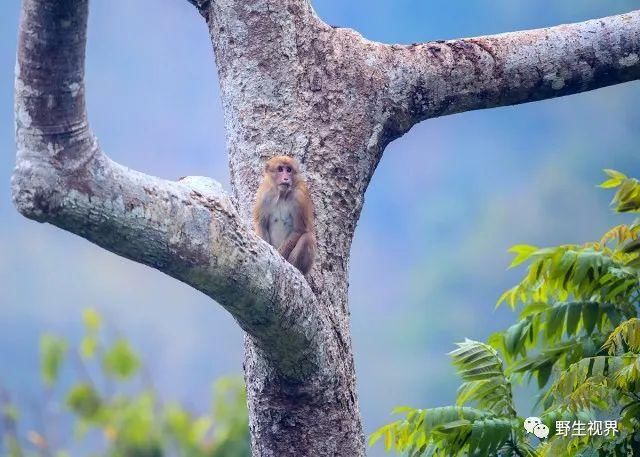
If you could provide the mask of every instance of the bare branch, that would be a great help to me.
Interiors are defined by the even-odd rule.
[[[308,376],[324,364],[320,333],[331,334],[330,325],[305,279],[246,225],[218,183],[207,178],[189,177],[177,182],[166,181],[127,169],[105,157],[89,129],[85,112],[83,74],[87,10],[87,0],[24,0],[20,33],[16,85],[17,163],[12,182],[13,199],[18,210],[27,217],[52,224],[79,235],[117,254],[150,266],[186,283],[216,300],[227,309],[284,376],[295,379]]]
[[[382,93],[381,102],[394,131],[399,135],[421,120],[464,111],[517,104],[573,94],[640,78],[640,10],[630,13],[568,25],[482,37],[447,41],[440,41],[408,46],[392,46],[378,45],[372,48],[372,55],[377,65],[383,65],[388,75],[388,89]]]

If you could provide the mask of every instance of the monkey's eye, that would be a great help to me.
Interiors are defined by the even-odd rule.
[[[287,167],[286,170],[288,173],[291,173],[292,169],[291,167]]]
[[[278,166],[278,172],[282,172],[283,171],[283,167],[282,166]]]

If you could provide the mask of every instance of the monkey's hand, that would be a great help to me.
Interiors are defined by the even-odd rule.
[[[287,260],[291,252],[295,247],[302,234],[303,233],[297,232],[292,232],[282,243],[278,248],[278,252]]]

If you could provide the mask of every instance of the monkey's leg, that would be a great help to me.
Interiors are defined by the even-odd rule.
[[[309,272],[313,263],[315,255],[315,238],[313,234],[309,232],[307,232],[300,237],[296,245],[287,258],[288,261],[297,268],[305,275]]]

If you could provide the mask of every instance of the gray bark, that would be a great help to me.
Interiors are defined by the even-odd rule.
[[[210,178],[189,177],[173,183],[127,169],[106,157],[89,128],[85,111],[83,74],[88,0],[23,0],[16,80],[17,164],[12,183],[15,206],[27,217],[59,226],[118,254],[157,269],[207,294],[231,313],[245,332],[245,375],[248,388],[253,455],[258,456],[360,456],[366,454],[357,400],[347,301],[349,250],[367,186],[387,144],[423,119],[461,111],[526,102],[583,91],[640,78],[640,16],[638,12],[575,25],[471,39],[406,46],[390,46],[368,41],[352,30],[331,27],[318,19],[307,0],[191,0],[208,24],[218,66],[231,175],[232,197]],[[316,209],[317,261],[307,280],[250,230],[250,213],[264,161],[275,154],[292,154],[302,163]]]

